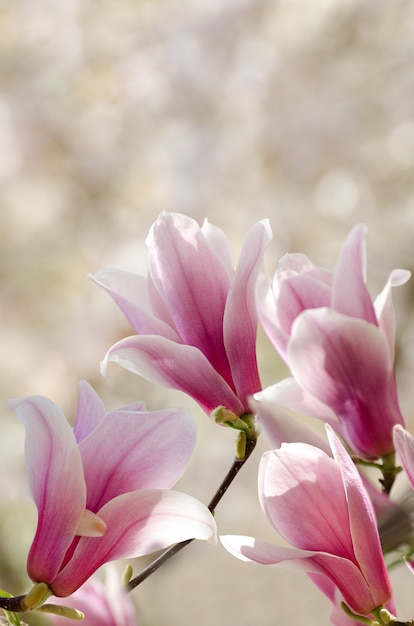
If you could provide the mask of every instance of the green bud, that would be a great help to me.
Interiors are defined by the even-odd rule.
[[[22,604],[25,610],[31,610],[36,609],[42,605],[52,594],[52,592],[46,583],[40,582],[42,583],[36,583],[29,592],[22,600]]]
[[[244,460],[246,453],[246,448],[247,438],[245,432],[241,431],[240,431],[237,438],[236,443],[236,459],[240,460]]]
[[[122,585],[126,587],[130,581],[133,575],[133,568],[131,564],[127,564],[123,573],[122,578]]]
[[[38,611],[46,613],[54,614],[65,617],[75,620],[81,620],[85,618],[84,614],[80,611],[74,608],[59,605],[49,604],[45,604],[41,606],[36,610]]]
[[[239,419],[237,415],[223,406],[217,406],[211,413],[211,418],[218,424],[225,424],[232,423]]]

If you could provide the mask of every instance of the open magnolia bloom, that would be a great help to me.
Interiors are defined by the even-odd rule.
[[[148,413],[141,403],[107,413],[99,397],[87,383],[83,381],[79,384],[79,393],[76,423],[73,431],[60,409],[53,402],[39,395],[9,402],[26,428],[26,462],[30,491],[38,510],[38,526],[28,557],[27,570],[33,582],[47,584],[48,595],[67,596],[73,593],[104,563],[117,559],[141,556],[190,538],[209,539],[215,536],[215,521],[206,506],[188,495],[170,490],[186,469],[193,450],[196,434],[194,420],[185,409],[173,409]]]
[[[284,444],[278,449],[264,454],[259,468],[259,496],[262,507],[267,518],[280,535],[294,547],[285,547],[269,544],[250,537],[230,536],[220,537],[224,547],[232,554],[242,560],[264,565],[278,565],[302,570],[307,573],[334,604],[333,624],[347,623],[338,618],[341,601],[355,614],[369,617],[385,605],[389,610],[393,610],[391,587],[383,557],[373,508],[358,472],[349,456],[333,431],[327,426],[329,442],[332,450],[333,458],[318,448],[307,444],[296,443]]]
[[[373,301],[366,286],[365,269],[365,242],[366,228],[360,224],[352,230],[343,247],[334,273],[314,266],[304,255],[286,255],[282,261],[271,286],[263,276],[258,280],[257,295],[259,316],[270,339],[291,370],[293,378],[255,394],[256,408],[260,413],[259,403],[263,401],[266,414],[262,420],[272,419],[270,406],[273,402],[275,419],[279,419],[278,406],[320,418],[332,425],[354,452],[369,460],[394,453],[392,430],[394,424],[404,424],[398,401],[394,371],[394,350],[395,320],[391,294],[392,287],[404,284],[411,274],[403,270],[394,270],[379,296]]]
[[[251,229],[244,243],[236,270],[232,265],[228,241],[223,231],[205,221],[201,229],[195,220],[177,213],[162,213],[152,227],[146,242],[149,249],[149,270],[147,278],[116,269],[107,269],[94,276],[93,280],[103,287],[115,301],[133,328],[136,334],[117,343],[108,352],[103,363],[104,372],[109,361],[115,361],[127,369],[159,384],[183,391],[194,398],[208,414],[221,405],[238,416],[249,412],[248,397],[261,389],[256,359],[257,313],[255,303],[255,283],[262,265],[263,254],[271,238],[270,226],[267,220],[259,222]]]

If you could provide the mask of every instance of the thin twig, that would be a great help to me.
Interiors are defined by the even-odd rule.
[[[210,512],[214,514],[215,509],[223,497],[229,487],[239,472],[241,468],[246,462],[255,448],[257,439],[257,435],[254,431],[251,436],[247,436],[245,453],[243,459],[235,458],[231,467],[208,505]],[[127,592],[131,591],[144,581],[172,557],[193,541],[193,539],[189,539],[182,542],[175,544],[166,550],[141,572],[126,585]]]

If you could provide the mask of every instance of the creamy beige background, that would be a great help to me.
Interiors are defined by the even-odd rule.
[[[266,259],[266,272],[272,273],[282,252],[303,251],[317,263],[333,267],[343,238],[357,221],[368,224],[369,285],[376,294],[392,268],[414,266],[414,6],[411,0],[222,0],[0,0],[0,346],[1,434],[0,585],[14,593],[26,591],[25,558],[37,519],[25,487],[22,428],[7,408],[7,398],[38,393],[53,398],[73,420],[78,378],[90,380],[111,409],[141,398],[153,409],[184,403],[194,411],[200,430],[197,452],[180,487],[207,502],[233,458],[233,434],[213,426],[189,399],[153,386],[113,366],[106,381],[99,374],[99,362],[109,345],[131,331],[108,297],[87,279],[87,274],[111,265],[146,273],[145,234],[161,210],[185,212],[200,221],[207,217],[227,231],[236,257],[244,235],[257,218],[270,217],[275,237]],[[301,574],[243,565],[217,547],[194,544],[134,592],[142,626],[209,625],[270,626],[276,624],[318,625],[328,623],[329,605]],[[260,514],[256,493],[257,452],[216,513],[220,531],[274,537]],[[407,285],[396,294],[398,322],[398,381],[406,420],[413,426],[414,324],[412,312],[413,286]],[[402,618],[414,618],[414,578],[402,568],[393,575]],[[286,373],[261,334],[260,362],[264,385],[277,381]]]

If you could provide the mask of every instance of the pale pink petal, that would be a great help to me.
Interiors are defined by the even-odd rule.
[[[278,307],[279,323],[284,332],[290,334],[292,325],[297,316],[306,309],[328,306],[331,304],[331,288],[326,284],[314,279],[310,274],[293,275],[281,283],[277,306]]]
[[[234,272],[231,256],[229,241],[224,231],[215,225],[211,224],[208,219],[205,219],[201,228],[201,230],[210,248],[215,255],[220,258],[220,259],[227,270],[228,276],[230,281],[233,280]]]
[[[163,294],[159,292],[155,285],[150,273],[148,273],[146,282],[153,314],[156,318],[166,324],[169,328],[173,330],[174,335],[166,334],[165,332],[157,333],[181,344],[181,339],[175,327],[174,321],[168,308],[168,305],[163,298]],[[147,332],[143,334],[154,334]]]
[[[351,458],[331,428],[327,426],[327,433],[334,457],[339,467],[346,496],[349,514],[349,527],[354,548],[355,558],[369,587],[377,605],[384,604],[391,596],[391,589],[381,547],[374,510],[361,478]]]
[[[34,581],[50,582],[58,571],[66,551],[73,539],[75,532],[84,512],[86,499],[86,490],[80,453],[71,428],[64,415],[56,405],[44,397],[34,396],[26,399],[10,401],[9,405],[16,413],[26,428],[26,442],[25,446],[28,481],[31,493],[38,510],[38,524],[36,534],[31,547],[28,559],[28,574]]]
[[[243,405],[234,392],[227,383],[217,372],[207,359],[198,349],[191,346],[177,344],[162,337],[154,336],[133,336],[117,343],[109,350],[102,364],[102,370],[105,375],[108,362],[113,361],[132,372],[140,375],[152,382],[183,391],[195,399],[208,414],[217,407],[223,405],[228,409],[239,415],[245,411]]]
[[[126,593],[122,586],[120,574],[112,563],[105,566],[105,576],[104,583],[96,577],[90,578],[71,596],[64,598],[51,597],[49,603],[74,607],[86,615],[82,621],[82,626],[136,626],[135,609],[131,595]],[[52,614],[48,614],[48,620],[55,626],[68,626],[69,622],[67,617]]]
[[[259,467],[259,497],[266,516],[280,534],[288,541],[300,549],[328,552],[349,559],[353,553],[351,538],[349,533],[347,505],[340,472],[334,460],[319,449],[304,443],[282,444],[280,449],[264,453]]]
[[[298,274],[292,270],[282,270],[283,280],[278,283],[276,274],[272,286],[269,279],[265,276],[259,276],[256,286],[256,299],[259,318],[268,337],[285,363],[289,364],[288,351],[288,344],[293,322],[299,314],[308,308],[313,308],[331,304],[331,288],[329,284],[332,273],[325,271],[321,277],[317,276],[317,269],[304,257],[304,263],[309,264],[313,270],[303,274]],[[286,255],[286,262],[291,258],[290,264],[295,267],[294,259],[304,255]]]
[[[240,560],[263,565],[270,565],[303,571],[312,576],[316,574],[329,577],[342,594],[346,603],[355,611],[363,615],[367,615],[377,606],[364,579],[356,565],[347,559],[333,554],[329,554],[316,551],[278,546],[266,543],[249,537],[227,536],[221,536],[220,540],[227,551]]]
[[[285,280],[297,275],[306,275],[310,277],[314,280],[324,284],[332,289],[333,281],[333,272],[324,268],[316,266],[302,253],[287,253],[280,259],[276,273],[274,277],[274,284],[273,284],[275,295],[279,296],[278,285],[280,284]]]
[[[106,525],[100,517],[91,511],[86,508],[75,532],[76,536],[99,537],[104,535],[106,531]]]
[[[262,267],[264,253],[272,237],[270,226],[268,220],[263,220],[255,225],[248,234],[242,249],[232,284],[228,296],[224,318],[224,340],[226,351],[230,364],[232,375],[237,394],[247,408],[247,397],[261,388],[256,359],[256,340],[258,320],[255,303],[255,286],[258,274]]]
[[[348,560],[335,555],[269,544],[249,537],[239,536],[220,536],[220,540],[225,549],[238,559],[256,564],[283,567],[294,570],[302,571],[312,575],[322,575],[330,577],[334,584],[340,588],[346,600],[353,609],[365,615],[375,608],[371,594],[361,574],[355,565]]]
[[[397,269],[392,271],[383,290],[377,297],[374,304],[379,326],[387,338],[390,355],[390,360],[394,362],[395,338],[395,313],[392,301],[392,288],[398,286],[405,284],[409,279],[411,275],[409,271]]]
[[[261,541],[252,537],[233,535],[221,535],[219,538],[224,548],[231,554],[240,560],[263,565],[279,565],[284,566],[290,569],[319,572],[319,568],[313,564],[310,558],[317,552],[282,546],[279,546]]]
[[[272,404],[283,407],[292,411],[321,419],[325,422],[336,425],[340,422],[331,408],[307,392],[299,386],[295,379],[291,378],[287,378],[273,385],[258,393],[253,396],[259,401],[264,400],[268,405]]]
[[[78,382],[78,396],[77,415],[74,430],[75,439],[78,443],[90,434],[97,426],[105,414],[105,408],[101,400],[98,395],[90,385],[86,381],[82,380]]]
[[[52,597],[48,600],[51,604],[72,607],[82,612],[85,616],[82,622],[82,626],[115,626],[114,617],[106,600],[105,595],[105,590],[99,580],[89,579],[82,587],[68,597],[62,598],[56,597]],[[48,622],[56,626],[68,626],[68,617],[52,614],[48,614]]]
[[[178,408],[148,413],[121,411],[108,413],[93,433],[79,445],[83,461],[85,479],[88,487],[87,507],[97,512],[106,502],[123,493],[150,488],[164,489],[172,487],[184,473],[192,454],[196,439],[196,427],[194,419],[185,408]]]
[[[377,321],[371,297],[366,286],[366,268],[365,239],[368,228],[364,225],[360,224],[355,227],[348,236],[343,246],[335,272],[332,300],[332,308],[338,312],[348,316],[363,319],[372,324],[376,325]]]
[[[295,322],[289,348],[289,361],[294,378],[303,389],[331,408],[343,423],[343,434],[348,444],[358,453],[370,459],[386,455],[394,451],[391,433],[393,424],[404,422],[399,409],[392,364],[389,359],[388,345],[384,336],[377,327],[360,319],[350,318],[328,309],[316,309],[302,314]]]
[[[231,377],[223,342],[223,318],[230,282],[227,269],[219,257],[214,254],[196,221],[178,213],[163,213],[152,226],[147,241],[149,252],[150,274],[155,286],[168,308],[182,343],[199,348],[218,372],[229,382]]]
[[[104,579],[106,593],[105,596],[114,617],[115,622],[115,626],[135,626],[137,621],[136,618],[136,609],[132,599],[131,594],[127,593],[119,576],[119,571],[113,563],[110,563],[105,566],[104,571],[105,576]]]
[[[412,487],[414,490],[414,439],[412,435],[400,425],[396,425],[393,430],[393,436],[395,447],[401,463],[406,473]]]
[[[287,363],[287,345],[289,340],[289,336],[285,331],[281,329],[279,321],[277,301],[274,290],[271,285],[270,279],[264,275],[259,275],[256,283],[255,296],[258,315],[260,321],[268,337],[283,360]]]
[[[192,538],[211,541],[215,537],[216,527],[214,519],[207,507],[197,500],[186,494],[172,491],[152,490],[140,490],[140,491],[124,494],[112,500],[98,512],[107,525],[107,530],[104,536],[99,538],[81,538],[70,561],[58,574],[52,585],[53,593],[58,596],[68,596],[94,573],[100,566],[109,561],[125,558],[131,558],[148,554],[167,547],[172,544]]]
[[[271,448],[278,448],[283,442],[301,442],[310,444],[320,448],[326,452],[330,451],[327,441],[321,437],[299,420],[297,415],[292,411],[275,403],[272,396],[272,388],[268,388],[249,399],[249,405],[255,414],[258,430],[264,434],[268,440]]]
[[[327,596],[332,603],[332,611],[329,622],[335,626],[360,626],[360,622],[357,622],[347,615],[341,606],[341,602],[345,600],[332,580],[325,575],[309,573],[309,577],[322,593]]]
[[[154,314],[150,300],[148,290],[149,286],[146,278],[123,270],[111,268],[100,271],[96,276],[90,276],[94,282],[105,289],[120,309],[134,330],[138,334],[157,334],[178,342],[180,341],[179,335],[173,327]]]
[[[130,411],[141,412],[146,412],[147,410],[145,402],[141,401],[138,401],[131,403],[119,410],[122,411],[127,411],[132,412]]]

